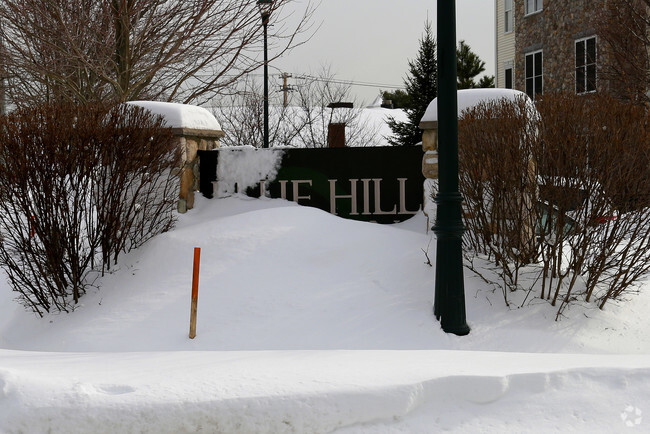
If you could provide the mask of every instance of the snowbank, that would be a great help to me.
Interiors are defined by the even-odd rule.
[[[0,433],[192,433],[196,432],[295,433],[429,433],[580,432],[599,433],[647,431],[650,413],[650,284],[646,283],[630,303],[611,303],[604,312],[580,303],[570,307],[560,322],[554,322],[555,309],[544,300],[510,295],[512,308],[505,307],[500,292],[466,270],[467,318],[472,331],[466,338],[444,334],[432,315],[433,273],[422,250],[436,263],[431,234],[426,234],[423,214],[397,225],[380,225],[340,219],[325,212],[286,201],[238,197],[208,200],[199,197],[193,212],[180,216],[178,227],[124,257],[118,268],[98,282],[102,287],[85,295],[74,314],[51,314],[42,319],[21,310],[4,279],[0,280]],[[188,339],[193,246],[202,247],[196,339]]]
[[[218,352],[114,353],[65,354],[0,351],[3,360],[0,372],[0,428],[5,432],[100,433],[191,433],[203,431],[225,433],[273,433],[482,432],[616,432],[644,424],[642,408],[647,404],[650,357],[507,354],[456,351]]]

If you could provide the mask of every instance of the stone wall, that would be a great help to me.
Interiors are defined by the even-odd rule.
[[[596,34],[596,13],[603,7],[605,0],[545,0],[542,11],[525,16],[525,1],[515,1],[515,22],[516,44],[515,73],[515,89],[525,90],[525,54],[543,49],[543,86],[544,92],[555,91],[575,92],[575,40]],[[603,49],[603,45],[597,41],[598,69],[601,70],[607,56]],[[605,91],[606,82],[597,79],[597,91]]]

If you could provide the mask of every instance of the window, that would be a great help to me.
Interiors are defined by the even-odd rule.
[[[532,99],[535,99],[535,95],[543,93],[543,54],[541,50],[533,53],[526,54],[525,61],[525,87],[527,95]]]
[[[513,0],[505,0],[504,13],[505,13],[504,18],[504,33],[508,33],[513,31]]]
[[[576,93],[579,94],[587,93],[596,91],[596,70],[597,64],[596,37],[592,36],[584,39],[577,40],[575,44],[575,63]]]
[[[525,13],[526,15],[541,11],[543,7],[543,0],[525,0]]]
[[[512,67],[510,67],[505,69],[505,88],[509,89],[513,89],[513,71]]]

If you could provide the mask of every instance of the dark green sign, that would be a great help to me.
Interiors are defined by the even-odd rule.
[[[258,197],[262,194],[270,197],[291,200],[303,205],[316,207],[345,218],[383,223],[392,223],[408,219],[420,210],[423,201],[422,147],[390,147],[346,148],[245,150],[228,148],[212,151],[199,151],[201,172],[201,191],[207,197],[213,197],[215,183],[234,182],[238,180],[217,179],[217,173],[236,172],[241,176],[241,170],[230,171],[218,168],[219,164],[240,164],[244,167],[256,167],[242,162],[247,159],[255,159],[255,154],[261,152],[276,152],[280,161],[270,177],[254,185],[239,182],[249,196]],[[223,157],[219,158],[220,152],[244,152],[235,159]],[[224,186],[220,185],[217,190],[222,191]],[[252,153],[248,158],[246,152]]]

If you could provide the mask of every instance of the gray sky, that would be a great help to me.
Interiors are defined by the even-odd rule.
[[[270,72],[274,77],[271,83],[278,80],[277,76],[280,72],[317,74],[323,65],[328,66],[338,79],[349,81],[381,84],[377,86],[353,86],[352,91],[358,102],[370,103],[379,93],[379,89],[390,90],[388,85],[401,86],[408,71],[408,60],[416,58],[427,15],[432,24],[433,31],[436,35],[436,0],[322,0],[314,16],[314,23],[321,26],[311,40],[270,65]],[[485,74],[494,76],[494,0],[456,0],[457,18],[457,40],[464,39],[486,64]],[[309,0],[297,0],[295,8],[303,8]]]

